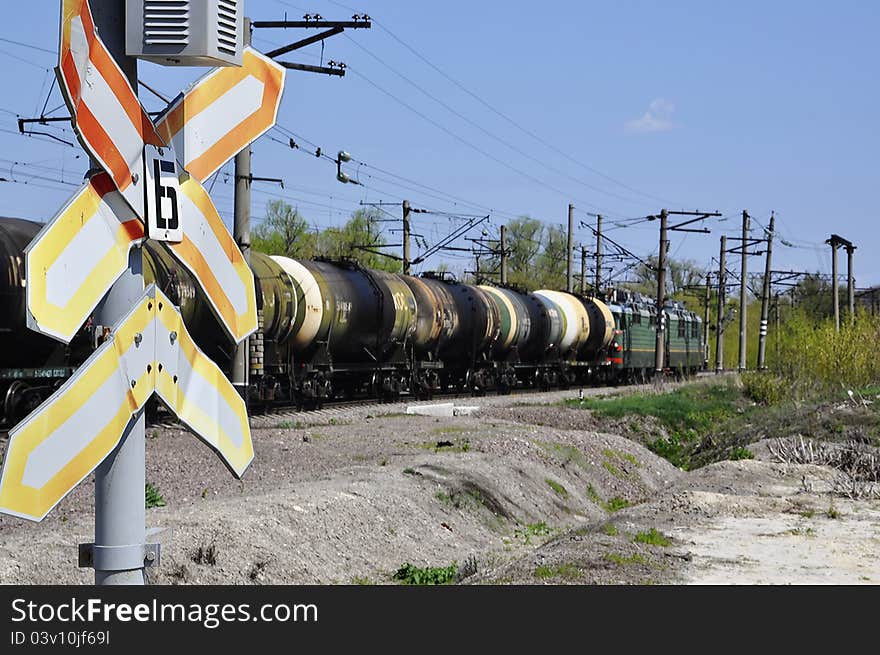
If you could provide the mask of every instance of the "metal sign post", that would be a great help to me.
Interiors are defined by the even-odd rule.
[[[231,339],[237,343],[256,329],[256,301],[252,275],[201,182],[274,124],[284,80],[284,69],[251,49],[244,50],[242,68],[217,68],[173,102],[155,125],[136,98],[136,63],[122,54],[124,0],[92,0],[98,10],[94,16],[88,0],[62,0],[59,82],[81,143],[99,168],[26,249],[28,326],[68,343],[90,315],[106,337],[94,353],[56,392],[11,430],[0,481],[0,512],[39,521],[90,472],[96,471],[96,543],[80,545],[80,565],[95,567],[97,584],[143,584],[143,566],[158,563],[158,546],[145,544],[144,406],[154,394],[196,435],[215,450],[234,475],[240,477],[254,457],[246,406],[222,371],[193,342],[176,306],[154,286],[143,290],[140,243],[147,237],[162,240],[172,254],[194,274]]]

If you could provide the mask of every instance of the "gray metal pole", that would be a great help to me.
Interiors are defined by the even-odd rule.
[[[775,215],[772,211],[767,236],[767,245],[762,293],[761,318],[760,324],[758,348],[758,358],[757,365],[759,370],[765,370],[766,340],[767,336],[770,298],[771,289],[772,251],[774,229]]]
[[[145,419],[142,411],[129,423],[118,445],[95,470],[95,550],[102,550],[102,557],[96,558],[95,583],[99,585],[141,585],[145,583],[143,561],[143,551],[145,546]],[[137,93],[137,59],[125,56],[125,0],[91,0],[93,18],[102,40],[128,79],[133,89]],[[94,312],[95,323],[102,326],[113,326],[133,307],[143,294],[142,253],[141,248],[133,248],[129,254],[129,269],[113,286]],[[139,567],[130,554],[140,551],[141,555]]]
[[[580,292],[581,296],[586,295],[586,260],[587,254],[585,246],[581,246],[580,251],[581,249],[580,284]]]
[[[837,243],[833,239],[831,244],[832,250],[832,294],[834,321],[836,331],[839,331],[840,327],[839,297],[838,274]]]
[[[568,204],[568,219],[567,242],[567,275],[566,290],[571,293],[574,289],[573,280],[573,243],[574,221],[573,204]]]
[[[747,211],[743,209],[742,219],[741,260],[740,308],[739,345],[738,371],[744,371],[747,367],[747,345],[746,341],[747,323],[747,239],[749,224],[749,216]]]
[[[724,313],[726,290],[726,259],[727,243],[726,236],[721,235],[720,243],[718,301],[716,331],[716,342],[715,373],[721,373],[724,369],[724,357],[723,352],[724,342],[723,338],[724,328]]]
[[[508,281],[507,258],[507,230],[505,225],[502,225],[500,229],[500,247],[501,251],[500,256],[500,279],[501,285],[507,285]]]
[[[656,328],[655,351],[655,374],[661,374],[664,366],[665,342],[665,329],[664,308],[666,297],[666,276],[668,241],[667,228],[668,212],[664,208],[660,215],[660,239],[658,259],[658,272]]]
[[[854,247],[851,246],[846,247],[847,255],[847,266],[848,288],[848,304],[849,318],[851,322],[855,319],[855,295],[854,276],[853,263]]]
[[[778,367],[779,357],[779,352],[780,332],[781,324],[780,313],[779,292],[776,292],[775,297],[775,347],[775,360]]]
[[[704,369],[708,370],[709,362],[709,328],[710,314],[711,292],[711,274],[707,271],[706,278],[706,285],[704,303],[703,337],[704,351]]]
[[[252,180],[251,143],[236,155],[234,162],[234,215],[233,236],[246,262],[250,263],[251,184]],[[241,396],[247,403],[249,384],[249,338],[245,338],[242,342],[236,345],[233,360],[231,382]],[[249,18],[244,18],[244,46],[251,44],[251,22]]]
[[[598,295],[601,289],[602,254],[602,216],[600,213],[597,217],[596,244],[596,252],[595,289],[595,293]]]
[[[402,204],[402,218],[403,224],[402,228],[403,268],[403,273],[409,276],[411,268],[410,245],[410,221],[411,207],[408,200],[404,200]]]

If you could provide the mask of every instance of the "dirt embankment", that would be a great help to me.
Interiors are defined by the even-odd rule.
[[[822,467],[772,464],[766,461],[723,462],[686,474],[632,440],[601,431],[589,412],[552,405],[522,406],[522,399],[510,399],[474,417],[436,418],[398,415],[330,418],[325,425],[298,425],[287,421],[254,430],[256,459],[242,481],[233,480],[214,454],[187,433],[172,428],[149,431],[147,480],[159,490],[168,505],[148,510],[148,527],[161,529],[162,565],[150,575],[157,583],[388,583],[400,565],[445,566],[456,561],[463,583],[577,583],[637,584],[674,582],[812,582],[855,583],[880,581],[880,566],[872,555],[878,547],[880,504],[829,499],[830,470]],[[81,484],[41,525],[0,516],[0,583],[91,583],[92,571],[76,569],[76,543],[92,541],[92,484]]]

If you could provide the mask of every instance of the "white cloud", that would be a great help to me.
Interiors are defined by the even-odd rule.
[[[641,117],[625,122],[625,130],[629,132],[640,133],[648,133],[669,131],[678,126],[672,120],[672,115],[675,110],[674,104],[659,97],[658,99],[652,100],[647,111]]]

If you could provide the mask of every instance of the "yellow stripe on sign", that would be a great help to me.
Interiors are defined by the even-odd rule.
[[[194,433],[215,449],[231,470],[240,477],[254,457],[245,404],[217,366],[196,347],[174,305],[151,284],[133,310],[120,321],[109,340],[102,344],[64,385],[10,432],[10,440],[0,479],[0,511],[39,522],[72,488],[92,472],[118,443],[130,421],[156,391]]]
[[[248,47],[243,50],[242,67],[218,67],[196,82],[181,99],[173,103],[157,124],[157,130],[168,143],[173,142],[175,151],[186,169],[193,177],[203,182],[232,157],[274,125],[284,85],[285,69],[271,59]]]
[[[256,296],[252,273],[233,238],[224,224],[206,190],[195,178],[190,177],[180,184],[181,219],[185,229],[183,242],[167,245],[174,256],[194,275],[207,296],[210,305],[231,338],[237,343],[257,329]]]
[[[74,196],[26,248],[26,264],[28,319],[29,327],[67,343],[71,340],[118,277],[127,268],[129,250],[144,239],[143,225],[116,191],[107,175],[102,173],[91,178]]]
[[[177,351],[165,358],[157,379],[156,391],[169,407],[195,434],[216,451],[224,462],[237,477],[241,476],[254,457],[245,403],[218,366],[200,351],[186,330],[181,317],[168,302],[171,311],[166,311],[164,302],[158,316],[157,341],[170,341],[170,335],[176,333]]]
[[[140,407],[131,393],[131,383],[121,367],[119,352],[123,345],[116,334],[97,349],[64,385],[10,432],[10,440],[0,479],[0,511],[33,520],[41,520],[74,486],[91,473],[116,446],[133,415]],[[142,329],[150,320],[145,298],[123,320],[121,324],[132,330]]]

